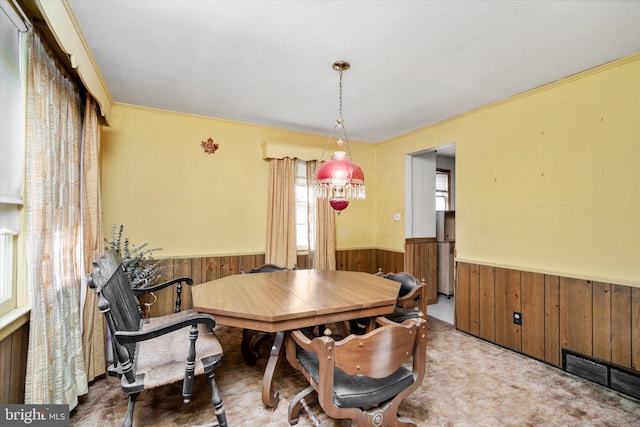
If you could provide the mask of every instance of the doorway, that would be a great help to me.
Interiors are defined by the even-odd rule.
[[[456,180],[455,157],[456,153],[455,142],[439,147],[405,155],[405,239],[407,243],[419,240],[434,248],[430,253],[437,253],[437,259],[413,259],[409,261],[417,270],[430,268],[426,265],[437,266],[437,282],[430,289],[428,315],[452,324],[454,323],[455,303],[454,289],[455,277],[454,259],[455,247],[455,186]]]

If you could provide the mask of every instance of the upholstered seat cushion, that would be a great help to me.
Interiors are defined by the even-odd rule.
[[[140,343],[136,358],[137,364],[136,372],[145,374],[144,383],[146,389],[183,380],[185,376],[185,369],[189,344],[189,333],[191,325],[175,331]],[[196,342],[196,352],[195,375],[203,373],[203,366],[201,359],[210,356],[222,354],[222,348],[217,338],[212,330],[208,330],[200,323],[198,326],[199,332]],[[143,330],[147,330],[179,319],[193,313],[191,310],[149,319],[143,325]]]
[[[370,406],[391,399],[412,384],[414,380],[412,372],[403,366],[390,375],[379,379],[358,374],[353,376],[347,374],[339,368],[334,369],[334,394],[333,399],[336,406],[343,408],[358,408]],[[319,384],[318,358],[315,352],[299,351],[298,359],[307,372],[311,375],[315,382]]]
[[[418,318],[419,316],[419,312],[413,308],[409,309],[404,308],[396,306],[394,308],[394,312],[384,316],[397,323],[401,323],[405,320],[409,319]]]

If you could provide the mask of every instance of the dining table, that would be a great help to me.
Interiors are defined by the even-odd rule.
[[[274,391],[273,378],[279,364],[284,357],[284,343],[289,331],[357,319],[372,318],[393,312],[401,283],[365,272],[307,269],[250,274],[237,274],[192,286],[192,297],[194,309],[198,311],[213,314],[217,324],[259,331],[276,333],[264,374],[262,388],[262,399],[265,406],[275,408],[278,402],[278,393]]]

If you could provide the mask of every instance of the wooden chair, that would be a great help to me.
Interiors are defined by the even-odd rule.
[[[87,275],[88,286],[96,292],[100,311],[104,314],[110,331],[114,354],[114,363],[109,369],[109,374],[120,376],[122,389],[129,397],[129,403],[122,426],[131,426],[133,422],[133,413],[137,396],[143,390],[183,380],[183,398],[185,403],[191,399],[194,376],[203,373],[209,378],[216,421],[211,425],[223,427],[227,425],[225,412],[214,376],[214,371],[222,362],[222,347],[212,331],[216,324],[212,315],[199,314],[190,310],[182,312],[178,303],[174,314],[143,320],[136,294],[158,289],[176,281],[192,283],[190,279],[178,279],[153,287],[133,290],[121,265],[122,261],[117,252],[111,250],[93,263],[94,272]]]
[[[419,281],[409,273],[404,272],[383,274],[380,268],[375,275],[402,283],[401,284],[396,303],[394,308],[394,312],[384,316],[393,321],[399,323],[411,318],[426,317],[428,296],[426,283]],[[371,329],[372,318],[352,320],[349,323],[349,330],[353,333],[362,334]]]
[[[421,318],[407,320],[400,325],[384,317],[377,317],[376,322],[381,326],[364,335],[351,335],[337,342],[328,336],[310,339],[301,331],[292,331],[286,345],[286,356],[290,365],[301,372],[310,384],[308,388],[297,394],[292,400],[289,407],[289,421],[291,425],[297,424],[301,407],[317,401],[327,415],[337,419],[351,419],[354,426],[416,426],[414,421],[397,415],[399,404],[422,383],[425,374],[426,354],[426,321]],[[412,358],[412,369],[403,365]]]
[[[417,318],[420,311],[425,317],[427,313],[427,303],[428,299],[427,286],[423,281],[418,281],[415,277],[408,273],[404,272],[398,273],[389,273],[382,276],[387,279],[393,280],[401,283],[394,312],[385,317],[396,322],[401,322],[409,318]]]
[[[243,333],[241,345],[241,354],[248,365],[255,365],[256,361],[259,356],[259,350],[261,345],[266,342],[274,339],[274,334],[248,329],[243,329]],[[280,266],[273,264],[264,264],[256,268],[252,269],[248,272],[244,272],[244,268],[240,269],[242,274],[247,274],[262,273],[284,271],[289,271],[289,268]]]

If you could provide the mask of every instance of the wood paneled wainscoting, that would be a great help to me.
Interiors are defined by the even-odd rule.
[[[240,273],[242,270],[247,271],[264,264],[265,254],[246,255],[190,258],[179,258],[165,259],[161,261],[164,268],[162,280],[167,280],[174,277],[191,277],[194,281],[194,285]],[[404,263],[404,253],[372,248],[374,249],[352,249],[336,251],[336,266],[338,270],[367,272],[374,273],[381,269],[385,272],[395,272],[402,271]],[[156,301],[151,305],[149,315],[153,317],[172,313],[175,307],[175,287],[170,287],[155,293]],[[186,309],[192,307],[191,293],[189,287],[185,286],[182,293],[182,308]],[[297,260],[297,268],[304,269],[309,268],[310,264],[307,254],[300,254]],[[142,303],[154,301],[143,300]]]
[[[635,371],[640,371],[640,288],[573,278],[459,262],[457,266],[456,307],[456,327],[460,330],[562,368],[562,349],[571,350],[587,356]],[[520,315],[520,324],[514,323],[514,312]]]
[[[404,271],[408,272],[419,280],[424,280],[428,287],[428,304],[436,304],[438,300],[438,243],[436,238],[411,238],[405,240],[405,256]]]
[[[0,404],[23,404],[25,393],[25,380],[27,360],[27,352],[29,337],[29,321],[5,337],[0,343]]]

